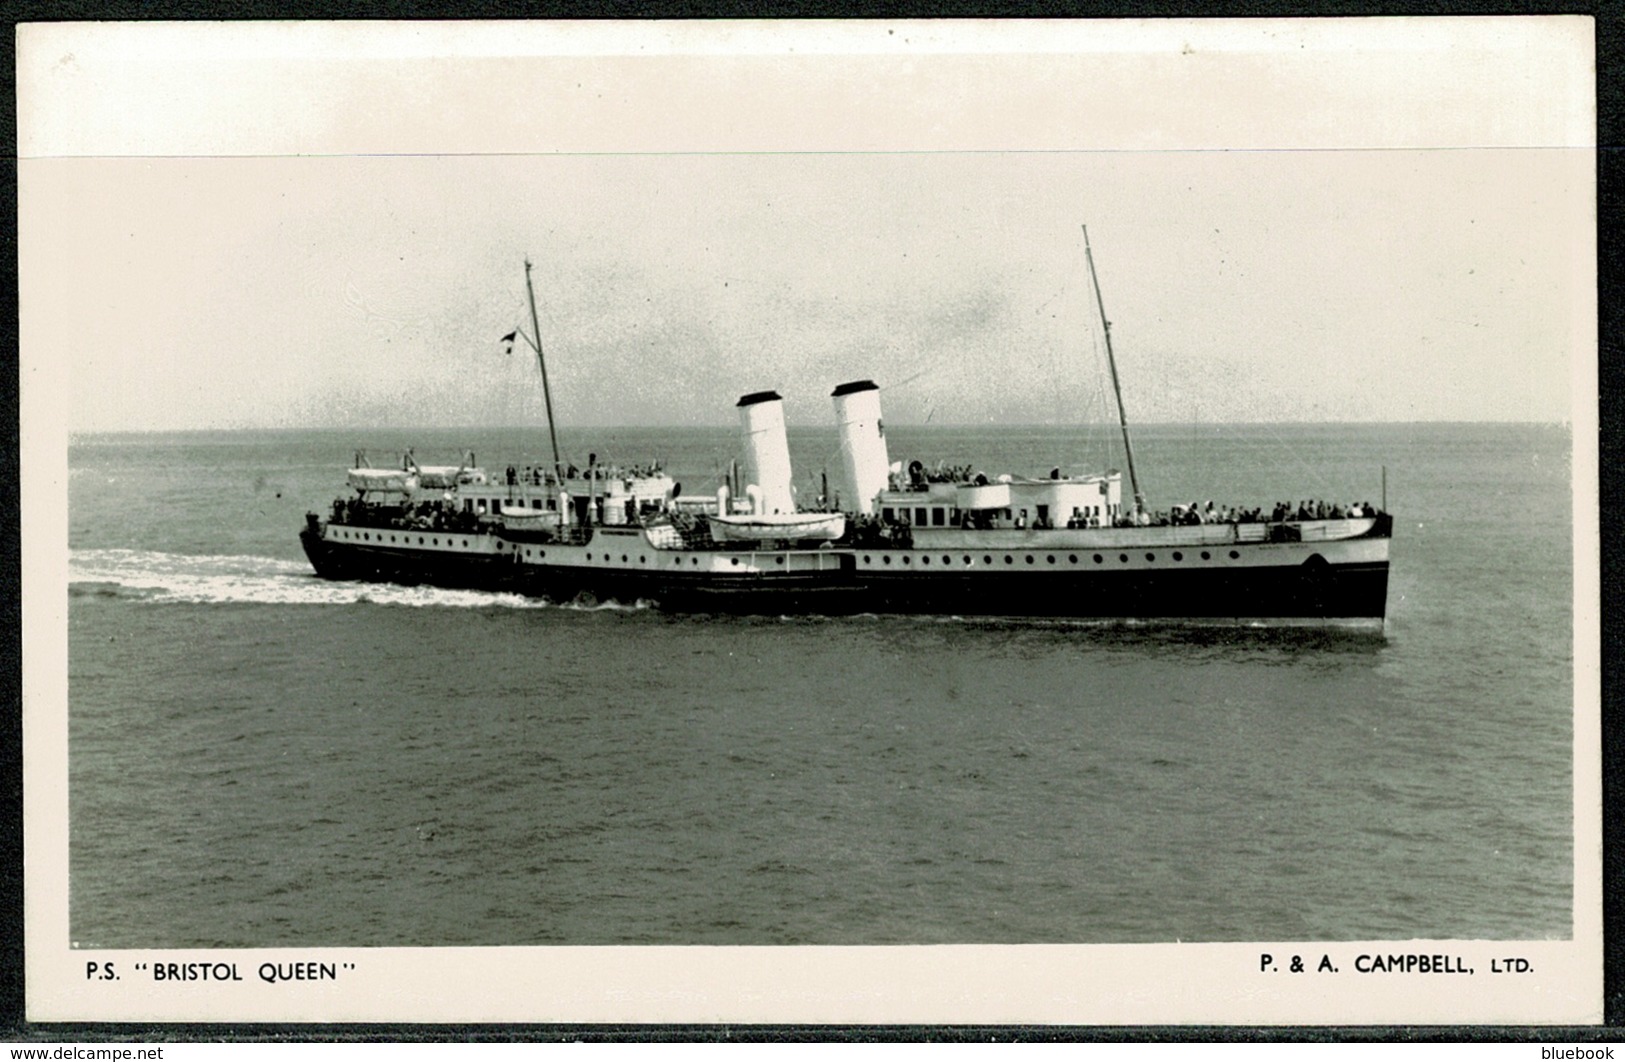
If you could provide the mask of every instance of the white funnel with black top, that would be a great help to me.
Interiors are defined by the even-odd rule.
[[[792,476],[782,398],[776,391],[765,391],[744,395],[738,402],[744,439],[747,481],[760,489],[757,515],[795,512],[795,506],[791,488]]]
[[[871,515],[876,509],[876,498],[888,485],[889,461],[880,413],[879,388],[872,380],[861,380],[840,385],[831,392],[839,431],[843,478],[839,485],[842,509]]]

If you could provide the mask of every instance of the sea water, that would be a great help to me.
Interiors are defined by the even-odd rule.
[[[1572,584],[1570,432],[1552,425],[1146,426],[1135,435],[1137,468],[1152,505],[1383,500],[1396,517],[1386,626],[1382,634],[964,618],[676,616],[641,601],[580,606],[503,594],[319,581],[296,542],[306,511],[327,509],[357,448],[387,466],[410,444],[424,463],[453,463],[470,447],[487,468],[547,464],[545,431],[255,432],[76,436],[69,450],[70,935],[84,947],[1003,943],[1570,937],[1572,922]],[[1064,430],[887,426],[892,457],[1044,476],[1104,439]],[[710,493],[737,449],[731,430],[619,429],[566,435],[570,461],[663,462],[689,493]],[[839,466],[832,432],[792,431],[798,488],[806,498]]]

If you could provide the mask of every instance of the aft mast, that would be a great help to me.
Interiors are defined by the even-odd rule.
[[[1087,261],[1105,337],[1105,343],[1124,445],[1135,505],[1136,516],[1145,511],[1145,500],[1136,475],[1132,448],[1110,336],[1110,324],[1105,311],[1085,225],[1083,231]]]

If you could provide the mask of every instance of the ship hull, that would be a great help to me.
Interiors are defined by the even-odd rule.
[[[1386,517],[1360,536],[1337,540],[1185,545],[1149,535],[1132,546],[1123,535],[1077,536],[1074,542],[1008,543],[1000,549],[985,541],[960,547],[791,550],[662,550],[635,534],[599,535],[595,543],[577,546],[506,540],[492,533],[428,538],[413,534],[306,527],[300,536],[318,576],[515,592],[560,601],[651,603],[669,611],[828,615],[861,613],[1300,624],[1382,623],[1387,605],[1389,522]],[[419,537],[434,548],[414,547]]]
[[[515,590],[518,582],[513,563],[506,557],[417,550],[332,541],[307,527],[300,532],[301,544],[317,575],[326,579],[344,581],[386,582],[402,585],[427,585],[454,589]]]
[[[1019,573],[989,577],[936,575],[925,578],[879,577],[869,580],[870,610],[882,613],[1054,617],[1097,619],[1153,619],[1227,621],[1303,621],[1382,620],[1385,612],[1389,566],[1382,564],[1327,565],[1318,571],[1294,567],[1255,566],[1244,570],[1192,570],[1160,572]]]
[[[520,592],[558,602],[594,603],[612,601],[628,604],[648,603],[667,611],[689,613],[704,612],[789,615],[848,615],[864,612],[871,598],[852,578],[825,574],[774,576],[715,577],[603,570],[585,571],[573,568],[534,567],[524,570],[517,586]]]

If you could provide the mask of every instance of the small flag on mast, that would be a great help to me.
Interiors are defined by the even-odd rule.
[[[511,354],[514,342],[517,336],[517,329],[501,338],[501,342],[506,344],[505,354]]]

